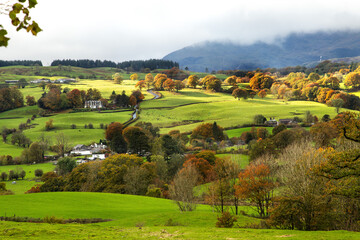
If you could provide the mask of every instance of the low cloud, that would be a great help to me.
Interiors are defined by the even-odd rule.
[[[77,59],[106,59],[118,62],[126,60],[137,59],[162,58],[166,54],[189,45],[204,41],[230,41],[240,44],[249,44],[255,41],[271,42],[294,32],[306,32],[346,30],[360,30],[360,16],[358,12],[360,2],[352,1],[299,1],[279,0],[231,1],[227,0],[221,1],[188,0],[180,1],[148,0],[119,1],[113,0],[98,1],[92,0],[53,0],[49,1],[39,0],[39,4],[32,12],[33,17],[44,30],[36,38],[25,32],[15,32],[8,22],[7,16],[0,16],[0,22],[8,28],[11,39],[8,48],[0,48],[0,59],[40,59],[45,64],[49,64],[52,60],[68,58]]]

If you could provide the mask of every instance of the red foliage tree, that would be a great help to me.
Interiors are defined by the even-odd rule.
[[[207,182],[211,181],[214,177],[214,173],[213,168],[210,163],[206,160],[202,158],[198,158],[194,157],[195,158],[191,158],[184,162],[183,166],[186,167],[190,166],[190,165],[194,166],[200,175],[201,177],[200,181],[203,182]]]
[[[110,141],[117,135],[122,135],[123,127],[123,125],[121,123],[117,122],[112,122],[107,128],[105,134],[105,138]]]

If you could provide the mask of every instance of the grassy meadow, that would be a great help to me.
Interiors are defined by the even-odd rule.
[[[40,163],[42,164],[26,165],[16,165],[0,166],[0,173],[4,172],[8,173],[11,170],[23,170],[27,173],[25,177],[22,181],[22,179],[16,180],[16,184],[12,184],[13,181],[5,181],[6,187],[9,190],[13,191],[15,195],[19,194],[23,194],[28,190],[35,185],[40,183],[36,177],[35,176],[35,170],[38,169],[42,169],[44,174],[45,173],[51,171],[53,171],[55,167],[52,163]]]
[[[317,239],[324,240],[357,239],[359,233],[343,231],[314,232],[266,229],[267,230],[240,228],[224,229],[215,228],[216,218],[218,214],[213,212],[209,206],[199,204],[195,211],[181,213],[175,204],[170,200],[128,195],[101,193],[80,193],[62,192],[60,193],[42,193],[22,195],[1,196],[0,205],[7,207],[0,210],[0,215],[37,217],[54,216],[61,218],[94,218],[112,219],[113,221],[101,223],[84,225],[76,224],[61,224],[0,222],[0,238],[5,239],[118,239],[160,239],[164,238],[175,239],[262,239]],[[245,226],[259,221],[258,219],[239,215],[237,226]],[[170,219],[179,226],[165,226]],[[246,206],[240,210],[249,210]]]
[[[151,122],[160,128],[160,133],[166,133],[172,130],[178,129],[182,132],[187,132],[193,129],[201,122],[212,122],[216,121],[220,126],[225,127],[237,126],[253,123],[253,117],[257,114],[261,114],[268,118],[273,117],[277,119],[282,118],[304,117],[305,112],[309,111],[320,118],[325,114],[329,114],[333,118],[336,114],[335,109],[320,103],[307,101],[286,101],[275,99],[270,94],[263,99],[256,97],[254,99],[240,100],[234,99],[230,94],[218,93],[211,93],[197,89],[186,89],[176,93],[164,93],[163,98],[155,101],[146,102],[141,105],[141,112],[140,119],[143,121]]]

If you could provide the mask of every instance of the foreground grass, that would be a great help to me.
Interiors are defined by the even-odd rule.
[[[359,233],[343,231],[336,231],[326,232],[322,231],[314,232],[283,230],[241,229],[237,228],[230,229],[226,229],[198,227],[184,227],[180,226],[168,227],[145,227],[141,228],[116,226],[106,227],[97,224],[81,225],[76,224],[60,225],[25,223],[0,222],[0,238],[5,239],[215,239],[236,239],[241,240],[254,239],[263,240],[282,239],[282,238],[294,240],[312,239],[325,240],[334,240],[359,239]]]
[[[285,237],[289,239],[314,239],[325,240],[358,239],[359,233],[343,231],[313,232],[268,229],[264,230],[238,228],[226,229],[215,228],[217,214],[213,212],[209,206],[199,205],[195,211],[181,213],[173,202],[169,200],[138,196],[103,193],[79,193],[61,192],[59,193],[43,193],[23,195],[0,196],[0,206],[4,206],[0,211],[0,215],[13,216],[11,215],[41,218],[48,216],[55,216],[59,218],[94,218],[113,219],[113,221],[87,225],[73,224],[60,224],[0,222],[0,239],[7,239],[157,239],[161,238],[178,239],[276,239]],[[244,226],[250,223],[258,222],[258,219],[243,216],[239,216],[238,226]],[[165,226],[170,218],[179,226]],[[242,206],[241,210],[249,209]]]

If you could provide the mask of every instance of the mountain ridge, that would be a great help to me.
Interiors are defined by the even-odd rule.
[[[266,43],[262,41],[258,41],[252,44],[242,45],[229,42],[212,42],[208,41],[188,46],[168,54],[162,59],[175,61],[179,63],[181,68],[187,67],[192,71],[199,71],[204,72],[206,68],[210,71],[215,70],[227,70],[231,69],[252,70],[258,68],[279,68],[289,66],[305,65],[305,64],[322,60],[338,59],[355,58],[360,56],[360,31],[356,32],[352,31],[339,31],[335,32],[297,33],[290,34],[283,38],[277,40],[272,43]]]

